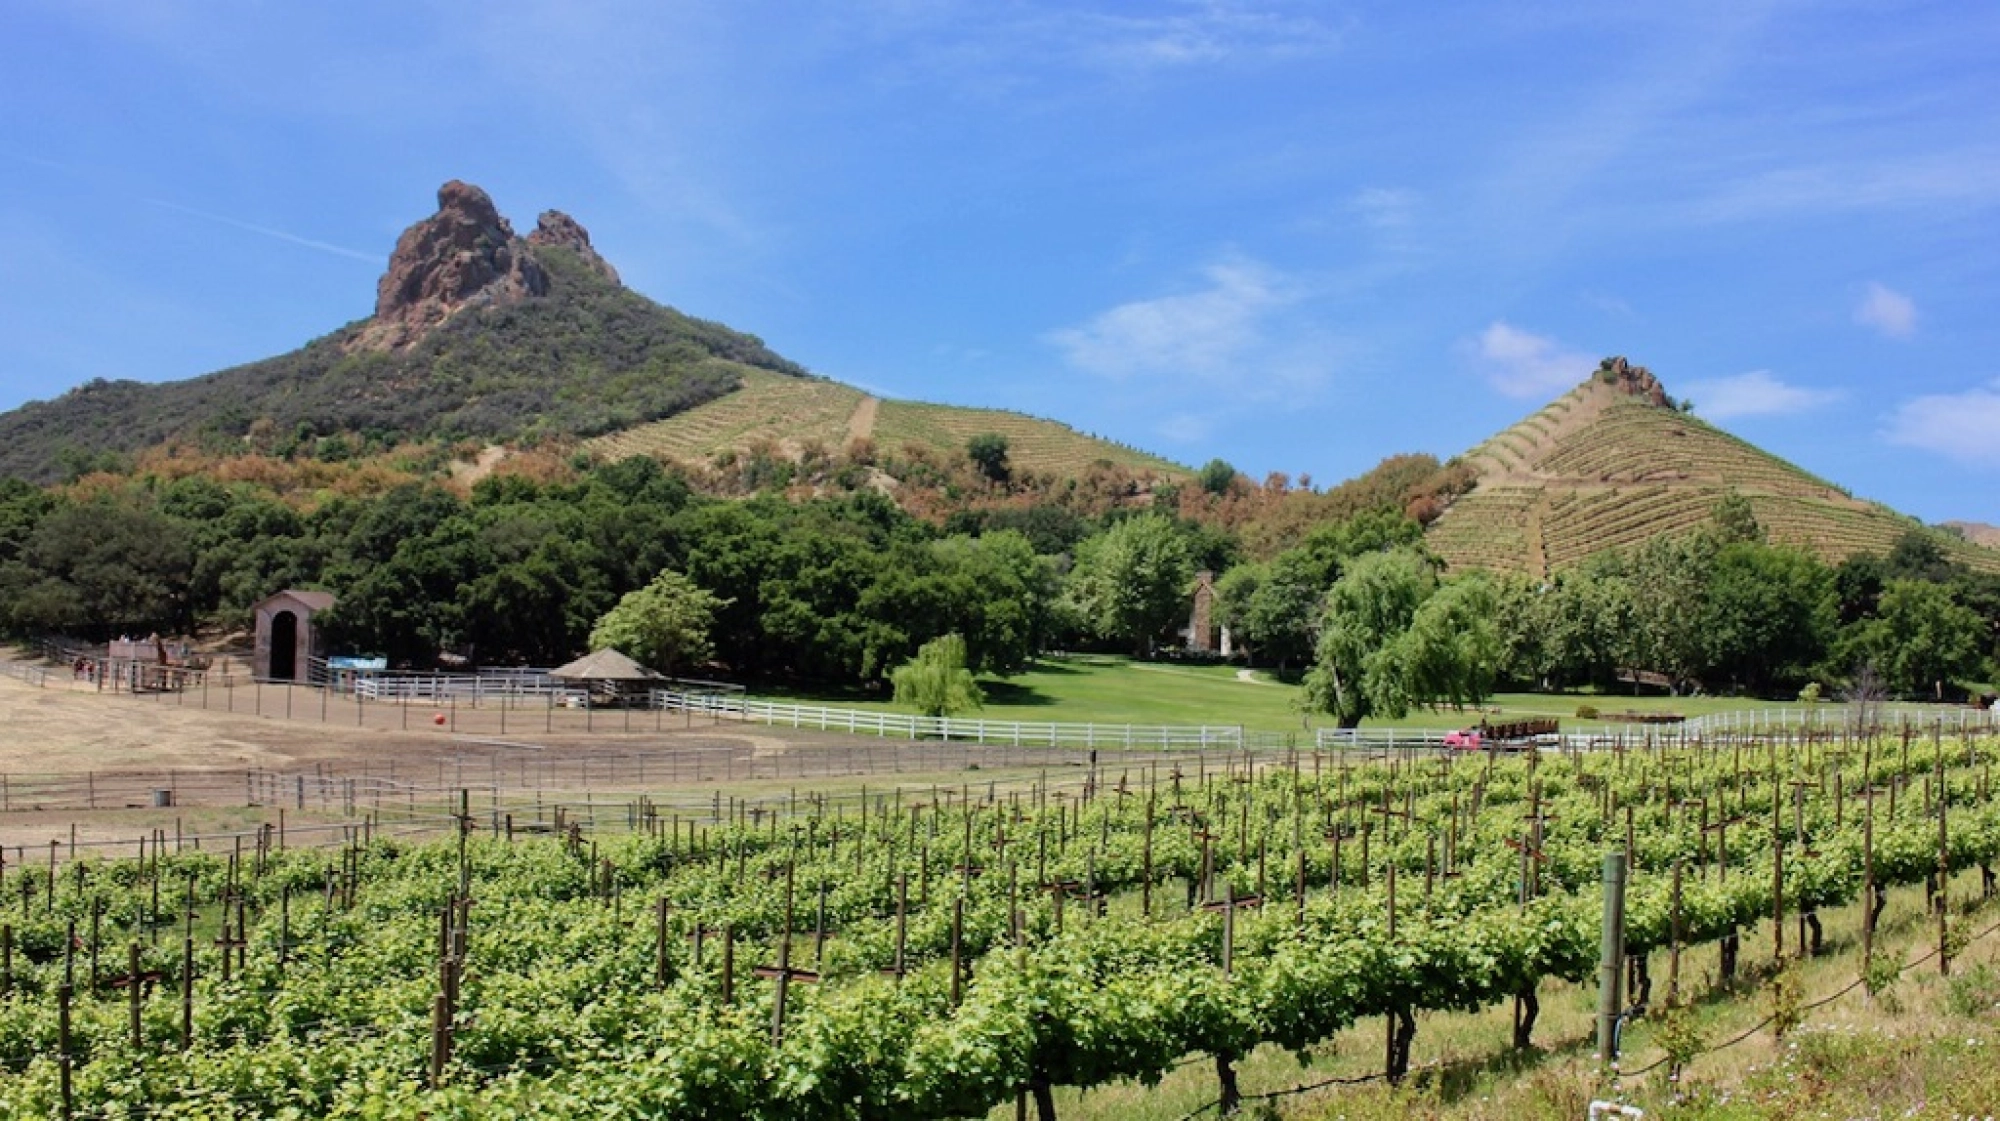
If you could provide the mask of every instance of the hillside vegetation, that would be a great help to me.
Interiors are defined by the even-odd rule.
[[[1430,527],[1426,542],[1450,566],[1545,576],[1605,550],[1629,548],[1653,538],[1691,531],[1706,522],[1717,501],[1730,494],[1744,498],[1772,542],[1804,548],[1832,564],[1858,554],[1884,554],[1920,523],[1878,504],[1859,500],[1815,476],[1650,395],[1657,385],[1645,371],[1614,359],[1589,380],[1534,414],[1485,441],[1462,457],[1478,480],[1472,491],[1456,498]],[[1953,558],[1983,571],[2000,571],[2000,554],[1955,540],[1946,544]],[[1644,379],[1647,392],[1634,389],[1633,373]]]
[[[567,249],[545,245],[534,252],[549,276],[548,295],[510,304],[468,307],[407,349],[386,351],[353,346],[367,321],[353,323],[288,354],[183,381],[157,384],[96,380],[59,397],[0,415],[0,474],[44,483],[169,442],[195,443],[212,451],[315,452],[321,439],[336,437],[359,450],[414,439],[522,440],[545,436],[590,436],[659,418],[727,393],[751,369],[777,376],[805,373],[751,336],[669,309],[597,275]]]

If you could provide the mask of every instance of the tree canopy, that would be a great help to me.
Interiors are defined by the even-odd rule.
[[[670,569],[662,571],[646,586],[626,594],[598,620],[589,637],[590,647],[616,649],[644,665],[672,676],[704,663],[714,653],[709,634],[716,610],[729,603],[690,581],[687,577]]]
[[[920,648],[916,656],[893,672],[894,703],[912,708],[924,716],[949,716],[981,707],[983,695],[966,664],[966,646],[962,636],[950,634],[932,640]]]

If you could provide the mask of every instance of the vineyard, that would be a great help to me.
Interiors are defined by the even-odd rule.
[[[1533,1044],[1540,982],[1588,978],[1598,961],[1603,856],[1620,852],[1631,871],[1623,909],[1632,1016],[1673,1007],[1695,994],[1686,947],[1719,945],[1722,978],[1821,949],[1820,911],[1920,883],[1938,900],[1936,952],[1947,966],[1966,934],[1945,904],[1962,869],[1960,909],[1993,891],[2000,816],[1990,796],[1995,742],[1905,731],[1868,738],[1808,737],[1566,753],[1236,756],[1229,764],[1132,764],[1068,786],[987,784],[724,803],[689,817],[634,798],[618,834],[572,818],[484,820],[455,798],[456,838],[422,843],[385,838],[364,817],[337,850],[302,851],[268,828],[227,852],[170,851],[164,834],[138,859],[6,867],[0,890],[0,1113],[44,1117],[966,1117],[1012,1102],[1052,1119],[1056,1087],[1153,1080],[1192,1061],[1212,1067],[1218,1108],[1236,1105],[1236,1065],[1262,1044],[1305,1054],[1357,1022],[1381,1020],[1381,1075],[1404,1078],[1420,1014],[1515,1003],[1517,1047]]]
[[[812,443],[829,453],[843,450],[854,437],[872,438],[881,454],[900,455],[905,445],[917,445],[944,459],[961,458],[971,438],[993,432],[1008,438],[1009,459],[1017,469],[1079,477],[1098,460],[1166,476],[1186,476],[1186,469],[1150,454],[1083,434],[1057,422],[1006,411],[886,400],[877,403],[872,420],[862,406],[871,399],[862,391],[834,381],[790,377],[742,367],[740,389],[680,414],[587,441],[584,449],[611,459],[644,453],[692,464],[705,464],[723,452],[742,453],[764,443],[795,457]]]
[[[1854,499],[1834,486],[1691,415],[1624,394],[1593,378],[1540,411],[1482,443],[1464,456],[1480,477],[1475,489],[1455,500],[1428,532],[1429,545],[1453,567],[1548,574],[1603,550],[1626,548],[1657,536],[1690,530],[1705,523],[1717,500],[1730,493],[1745,497],[1772,542],[1801,547],[1833,563],[1857,553],[1885,554],[1918,523],[1879,505]],[[1952,558],[1981,571],[2000,571],[2000,553],[1956,541],[1945,542]]]
[[[636,455],[652,455],[692,464],[705,464],[716,454],[727,450],[742,451],[759,441],[790,447],[794,454],[805,441],[816,441],[826,450],[839,450],[847,444],[849,419],[866,396],[861,391],[830,381],[788,377],[745,368],[740,388],[689,411],[587,441],[585,450],[613,459]]]
[[[1188,469],[1140,450],[1084,434],[1060,423],[1003,410],[965,408],[906,401],[883,401],[874,436],[880,446],[892,451],[907,443],[927,444],[951,455],[961,454],[972,437],[994,432],[1007,438],[1009,458],[1016,468],[1073,477],[1083,476],[1093,464],[1103,460],[1128,469],[1171,477],[1187,477]]]

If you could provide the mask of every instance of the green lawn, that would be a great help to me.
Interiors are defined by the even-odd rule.
[[[1144,663],[1117,656],[1073,655],[1040,660],[1028,671],[1010,678],[981,678],[988,700],[977,716],[998,720],[1157,725],[1240,725],[1250,730],[1295,732],[1331,724],[1322,713],[1308,718],[1296,709],[1301,690],[1257,670],[1243,681],[1239,667]],[[1586,725],[1575,717],[1579,705],[1592,705],[1602,712],[1675,712],[1689,717],[1741,709],[1803,708],[1802,704],[1722,697],[1644,697],[1517,693],[1497,695],[1489,700],[1487,713],[1495,718],[1554,715],[1570,725]],[[1414,712],[1396,721],[1369,720],[1366,725],[1445,729],[1476,723],[1481,713],[1448,709]],[[901,711],[885,699],[837,695],[809,695],[784,699],[866,710]],[[1837,704],[1820,704],[1821,719],[1839,720]]]

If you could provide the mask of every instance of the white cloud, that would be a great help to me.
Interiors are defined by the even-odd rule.
[[[1876,282],[1870,282],[1861,301],[1853,312],[1856,323],[1873,328],[1889,338],[1904,338],[1910,336],[1916,327],[1917,307],[1909,297]]]
[[[1700,414],[1714,420],[1744,417],[1793,414],[1824,406],[1840,399],[1844,393],[1835,389],[1815,389],[1789,384],[1764,369],[1733,376],[1690,382],[1686,387]]]
[[[1199,291],[1122,304],[1098,315],[1084,325],[1051,331],[1043,337],[1061,350],[1071,366],[1109,378],[1196,376],[1205,379],[1237,378],[1247,373],[1252,357],[1266,345],[1265,326],[1268,315],[1291,301],[1278,274],[1253,261],[1236,259],[1203,270],[1209,286]]]
[[[1503,321],[1495,321],[1481,333],[1470,349],[1490,384],[1502,394],[1512,397],[1538,397],[1570,389],[1585,378],[1596,365],[1595,360],[1565,347],[1556,340],[1516,328]]]
[[[1985,466],[2000,466],[2000,379],[1960,393],[1925,395],[1906,401],[1897,408],[1881,435],[1889,443],[1932,451],[1963,463]]]

